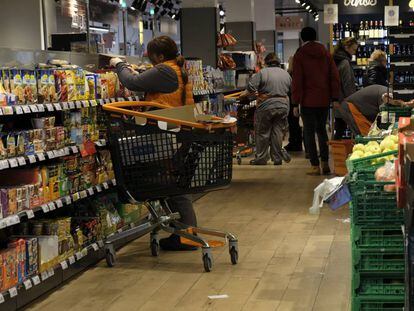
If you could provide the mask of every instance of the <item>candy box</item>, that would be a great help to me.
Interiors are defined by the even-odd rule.
[[[68,99],[68,89],[66,79],[66,74],[65,70],[55,70],[54,75],[55,82],[56,88],[56,94],[57,100],[61,102],[69,100]]]
[[[37,238],[27,238],[25,239],[26,247],[26,271],[27,276],[29,276],[35,274],[38,270],[38,242]]]
[[[38,101],[41,103],[46,102],[50,102],[49,89],[49,80],[51,73],[52,72],[48,69],[40,69],[37,71],[37,75],[38,95]]]
[[[28,104],[37,102],[37,85],[36,81],[35,72],[34,70],[28,70],[24,69],[21,71],[22,77],[22,83],[24,94],[24,103]]]
[[[1,189],[0,192],[0,196],[2,212],[2,217],[4,218],[8,216],[9,216],[8,199],[8,193],[7,189]]]
[[[8,188],[6,189],[7,193],[8,203],[8,215],[15,215],[17,212],[17,199],[16,197],[17,193],[16,188],[12,187],[13,188]]]

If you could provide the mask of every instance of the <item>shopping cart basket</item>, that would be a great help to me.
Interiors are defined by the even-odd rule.
[[[238,164],[241,165],[243,157],[247,157],[253,155],[254,151],[255,144],[254,137],[254,116],[256,108],[256,104],[255,101],[251,101],[247,98],[242,100],[239,97],[241,92],[225,96],[225,103],[229,102],[233,106],[236,108],[235,114],[237,117],[237,125],[238,129],[237,134],[235,140],[236,145],[234,155],[236,158]]]
[[[228,240],[231,263],[236,264],[238,260],[238,247],[237,238],[231,233],[195,227],[187,226],[179,222],[179,215],[171,212],[167,202],[167,198],[179,195],[192,194],[209,191],[225,187],[232,181],[232,159],[233,137],[231,130],[236,123],[227,124],[219,123],[208,124],[195,122],[193,105],[176,108],[169,108],[160,104],[148,102],[118,102],[104,105],[104,110],[108,111],[108,134],[111,152],[116,178],[121,194],[132,202],[141,201],[146,202],[151,216],[151,220],[154,227],[150,236],[152,256],[157,256],[159,252],[158,232],[162,230],[180,236],[183,243],[201,247],[204,267],[207,272],[212,269],[212,259],[211,248],[217,246],[223,246]],[[114,249],[108,244],[107,251],[107,261],[110,266],[114,265],[115,255]],[[197,234],[209,235],[221,238],[225,241],[207,241]],[[145,112],[133,110],[143,108],[164,108],[160,110]],[[155,207],[154,201],[159,201],[160,208]]]

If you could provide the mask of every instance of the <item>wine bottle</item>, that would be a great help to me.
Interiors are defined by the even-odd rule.
[[[358,38],[359,40],[363,40],[365,36],[364,26],[363,21],[361,21],[359,27],[359,33]]]
[[[344,33],[344,37],[347,38],[351,37],[351,35],[350,26],[348,22],[346,22],[345,27]]]
[[[375,38],[374,31],[373,21],[370,21],[369,24],[369,38]]]
[[[382,19],[379,23],[378,36],[378,38],[383,39],[384,37],[384,31]]]
[[[370,35],[369,28],[369,22],[367,21],[365,21],[364,32],[364,39],[369,39],[369,33]]]
[[[378,21],[375,21],[374,30],[374,37],[376,38],[380,38],[379,33],[379,26]]]

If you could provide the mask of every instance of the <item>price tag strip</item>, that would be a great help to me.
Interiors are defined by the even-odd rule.
[[[92,247],[94,251],[98,251],[99,249],[99,247],[97,243],[94,243],[93,242]]]
[[[18,157],[17,159],[19,166],[23,166],[26,165],[26,161],[24,157]]]
[[[9,289],[9,293],[11,298],[16,297],[18,293],[17,290],[17,288],[15,287],[13,287]]]
[[[32,210],[26,210],[26,212],[28,219],[34,218],[35,214],[34,216],[34,211]]]
[[[37,161],[35,156],[33,155],[28,155],[28,159],[30,164],[35,163]]]
[[[25,289],[28,290],[33,287],[32,281],[30,279],[26,279],[28,280],[25,280],[23,284],[24,284]]]
[[[71,256],[67,259],[69,260],[69,264],[71,265],[75,263],[75,261],[76,261],[74,256]]]
[[[40,284],[41,281],[40,280],[39,275],[38,277],[37,275],[33,277],[32,280],[34,285],[36,286],[36,285]]]
[[[45,156],[44,153],[37,153],[37,158],[38,156],[39,161],[44,161],[45,160]]]
[[[66,260],[62,262],[61,261],[60,265],[63,271],[64,270],[68,269],[68,264]]]

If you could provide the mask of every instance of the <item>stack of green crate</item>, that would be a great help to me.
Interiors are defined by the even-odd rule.
[[[385,154],[372,156],[347,162],[350,179],[349,186],[352,197],[352,201],[350,205],[351,219],[352,265],[352,311],[367,310],[389,310],[402,311],[404,307],[404,268],[404,250],[403,235],[401,227],[403,220],[402,210],[397,209],[396,193],[384,191],[384,187],[392,183],[377,182],[374,175],[377,168],[385,163],[381,159],[397,152],[393,151]]]

